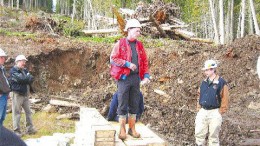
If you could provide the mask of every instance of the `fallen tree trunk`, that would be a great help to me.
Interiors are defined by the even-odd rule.
[[[170,30],[180,28],[186,28],[189,26],[187,25],[171,25],[169,26],[162,26],[160,27],[164,30]]]
[[[189,32],[187,31],[176,29],[174,31],[175,34],[185,39],[186,40],[194,41],[199,42],[207,43],[211,44],[215,42],[214,41],[209,39],[197,38],[192,37],[193,35],[194,34],[189,34]]]
[[[156,21],[152,14],[151,13],[150,17],[149,17],[151,22],[153,22],[153,23],[156,27],[157,29],[163,37],[168,38],[169,38],[169,37],[161,27],[160,28],[158,21],[157,23],[157,19]]]
[[[189,40],[194,41],[201,42],[210,44],[214,43],[214,41],[210,39],[196,38],[192,38]]]
[[[51,105],[61,106],[70,107],[80,107],[80,105],[79,104],[73,103],[67,101],[57,100],[51,99],[50,102]]]
[[[101,29],[99,30],[82,30],[82,32],[84,32],[86,34],[100,34],[113,33],[120,32],[116,29]]]

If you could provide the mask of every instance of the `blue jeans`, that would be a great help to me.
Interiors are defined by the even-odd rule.
[[[3,121],[5,120],[6,113],[7,103],[7,99],[8,95],[7,94],[3,94],[1,95],[0,96],[0,126],[3,125]]]

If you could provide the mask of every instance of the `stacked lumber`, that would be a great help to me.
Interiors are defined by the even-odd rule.
[[[102,115],[94,108],[92,108],[80,107],[80,121],[76,123],[76,127],[74,143],[75,146],[105,146],[103,145],[110,146],[114,146],[115,144],[115,132],[114,128],[110,125],[106,119],[104,119]]]
[[[93,125],[92,127],[92,131],[94,134],[94,145],[97,146],[105,146],[103,145],[110,146],[114,146],[115,144],[115,131],[111,125],[107,125],[107,124],[105,125]]]

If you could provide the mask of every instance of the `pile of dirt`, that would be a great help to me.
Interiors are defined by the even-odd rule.
[[[218,73],[227,81],[230,88],[230,110],[223,117],[223,122],[220,141],[222,145],[237,145],[247,138],[259,139],[260,133],[256,132],[260,127],[259,118],[260,120],[259,108],[260,98],[259,81],[256,71],[256,62],[260,49],[260,38],[256,36],[247,36],[247,37],[235,40],[232,44],[228,45],[218,46],[189,41],[178,41],[158,39],[159,40],[151,40],[147,39],[145,43],[147,52],[149,59],[150,71],[153,78],[151,83],[141,87],[145,100],[145,111],[142,117],[141,121],[146,124],[150,125],[153,130],[162,136],[172,145],[194,145],[194,122],[196,114],[195,108],[196,104],[197,90],[204,76],[201,70],[204,61],[208,59],[215,59],[219,61]],[[105,105],[110,104],[108,99],[116,90],[116,82],[110,77],[109,70],[109,56],[112,48],[112,44],[96,43],[91,42],[85,43],[69,39],[71,38],[55,37],[44,34],[39,34],[33,38],[27,35],[17,36],[10,36],[5,33],[0,33],[0,47],[4,49],[10,57],[6,63],[7,71],[14,63],[14,58],[19,54],[25,54],[28,58],[28,68],[35,77],[34,87],[36,92],[35,94],[47,103],[53,95],[65,98],[74,98],[79,104],[96,108],[101,111]],[[153,44],[161,44],[161,47],[153,47]],[[167,93],[162,95],[157,90]]]
[[[200,83],[204,78],[202,70],[203,62],[207,59],[217,59],[219,63],[218,71],[227,81],[230,88],[230,109],[228,113],[224,115],[223,127],[221,133],[221,141],[222,145],[236,145],[246,138],[259,138],[259,132],[250,132],[250,130],[259,129],[259,108],[248,108],[251,103],[260,103],[259,82],[256,73],[256,61],[259,54],[260,46],[260,38],[256,36],[249,36],[244,38],[236,40],[233,44],[225,46],[213,46],[196,42],[176,41],[165,41],[162,47],[157,48],[153,47],[146,48],[149,58],[150,71],[153,78],[152,82],[148,85],[142,86],[141,89],[145,98],[145,111],[141,121],[146,124],[149,124],[151,128],[164,137],[170,144],[177,145],[189,145],[194,144],[194,121],[196,113],[195,109],[197,92]],[[1,43],[1,47],[7,51],[10,56],[7,66],[12,66],[15,55],[23,53],[29,56],[28,66],[35,78],[34,87],[39,95],[47,101],[51,95],[57,95],[65,98],[70,97],[77,99],[79,104],[97,108],[101,111],[105,105],[109,103],[105,99],[116,91],[116,84],[109,74],[109,56],[111,49],[111,44],[72,42],[64,38],[52,38],[54,42],[43,43],[38,41],[48,39],[40,37],[35,40],[29,40],[17,37],[0,36]],[[165,92],[168,96],[157,94],[154,90],[160,90]]]

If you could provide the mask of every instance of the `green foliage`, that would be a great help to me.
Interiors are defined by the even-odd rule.
[[[153,39],[149,37],[145,37],[141,36],[138,40],[140,40],[143,44],[145,48],[149,48],[160,47],[164,46],[165,42],[167,42],[168,39]]]
[[[122,37],[122,36],[105,37],[98,37],[92,36],[94,37],[78,37],[75,39],[86,42],[90,42],[105,43],[109,43],[113,44],[114,43]]]
[[[35,138],[37,138],[43,136],[51,135],[54,133],[60,132],[61,133],[65,133],[74,132],[75,130],[75,121],[69,120],[68,119],[56,120],[56,117],[60,115],[56,113],[36,112],[38,113],[32,114],[33,123],[35,127],[38,131],[35,135],[26,135],[22,137],[22,139]],[[4,122],[5,127],[9,128],[7,129],[12,129],[12,116],[11,114],[7,114],[7,116]],[[25,120],[25,116],[26,115],[22,114],[21,119],[21,123],[22,132],[25,132],[25,124],[26,126]],[[44,120],[47,119],[49,120]]]
[[[9,31],[5,29],[0,28],[0,33],[1,35],[12,36],[20,36],[26,38],[31,38],[32,39],[36,37],[36,35],[29,32],[21,32],[13,31]]]
[[[254,0],[254,4],[256,13],[257,17],[256,15],[258,22],[259,25],[260,23],[260,0]]]
[[[84,29],[84,22],[81,20],[77,20],[72,23],[71,21],[72,21],[70,17],[58,15],[56,15],[55,14],[54,19],[58,24],[58,26],[55,31],[61,32],[66,36],[80,36],[80,31]]]
[[[65,36],[79,36],[80,34],[80,32],[84,27],[85,26],[81,26],[77,24],[68,23],[67,22],[63,28],[63,32]]]

